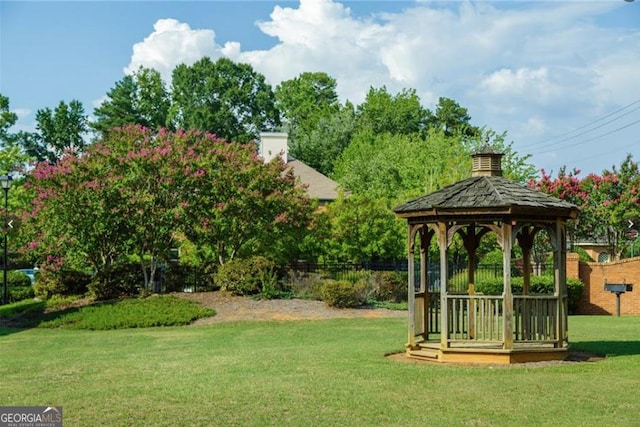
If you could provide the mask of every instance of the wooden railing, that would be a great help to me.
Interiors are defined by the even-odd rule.
[[[557,312],[558,304],[557,297],[550,295],[527,296],[521,295],[514,295],[514,341],[556,342],[557,338]]]
[[[447,298],[449,341],[472,341],[495,342],[502,341],[503,337],[503,301],[502,296],[458,295],[448,295]]]
[[[448,342],[461,342],[468,341],[494,343],[504,341],[504,305],[502,296],[472,295],[447,295]],[[555,343],[558,339],[557,328],[558,298],[552,295],[541,295],[531,296],[513,295],[513,342]]]

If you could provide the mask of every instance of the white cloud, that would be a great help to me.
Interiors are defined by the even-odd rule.
[[[18,119],[19,120],[23,119],[29,116],[32,112],[32,110],[31,109],[23,108],[17,108],[10,110],[17,115]]]
[[[208,29],[193,29],[186,23],[182,23],[174,19],[159,19],[154,25],[154,31],[141,42],[137,43],[133,46],[133,53],[129,65],[124,69],[125,73],[130,74],[134,72],[141,66],[153,68],[160,72],[166,81],[170,81],[171,73],[176,66],[182,63],[190,65],[199,60],[204,56],[208,56],[214,59],[222,55],[221,48],[215,42],[215,31]]]

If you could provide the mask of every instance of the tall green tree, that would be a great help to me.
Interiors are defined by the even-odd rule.
[[[236,142],[248,142],[256,139],[262,130],[273,130],[280,125],[280,116],[275,104],[275,95],[263,75],[258,73],[248,64],[235,63],[227,58],[221,58],[213,63],[210,58],[206,57],[190,66],[182,64],[174,69],[172,76],[172,105],[169,116],[170,121],[176,128],[200,130],[210,132],[223,139]]]
[[[326,212],[322,213],[324,226],[316,228],[315,232],[322,241],[322,252],[319,259],[326,261],[359,262],[375,260],[389,260],[400,259],[406,256],[405,243],[405,225],[400,221],[396,220],[388,200],[371,197],[367,195],[354,195],[346,197],[342,195],[333,203],[328,206]]]
[[[460,136],[464,138],[472,138],[481,136],[481,129],[470,124],[471,117],[468,113],[468,109],[461,106],[452,99],[444,97],[440,97],[434,113],[430,113],[427,121],[428,127],[442,130],[448,136]]]
[[[88,124],[88,119],[81,101],[73,100],[67,104],[62,100],[53,111],[47,108],[36,111],[36,132],[24,136],[22,143],[27,154],[39,161],[46,161],[53,164],[64,155],[65,151],[82,152],[85,147],[89,129]]]
[[[289,146],[292,157],[300,160],[327,176],[333,175],[334,165],[346,147],[350,144],[357,126],[354,106],[348,102],[338,111],[328,116],[320,118],[313,129],[307,134],[298,133],[294,139],[289,139]]]
[[[426,122],[429,112],[421,105],[420,100],[414,89],[406,89],[395,95],[391,95],[385,86],[379,89],[370,88],[365,101],[357,107],[358,125],[358,130],[379,134],[386,133],[407,135],[407,134],[424,132],[426,128]]]
[[[459,139],[447,137],[442,131],[431,131],[424,137],[416,133],[408,135],[376,134],[369,132],[360,132],[355,135],[351,143],[344,151],[335,166],[334,177],[343,187],[356,194],[367,195],[374,198],[385,198],[391,200],[399,200],[431,192],[470,175],[471,158]]]
[[[96,121],[91,124],[92,128],[99,132],[102,136],[106,136],[109,130],[131,124],[137,124],[155,130],[168,126],[168,114],[170,106],[170,96],[158,71],[148,68],[141,67],[134,74],[123,77],[107,94],[107,99],[93,111]]]
[[[28,158],[18,143],[21,136],[10,131],[11,127],[16,123],[18,118],[16,114],[10,110],[10,103],[9,98],[0,94],[0,174],[8,173],[17,170],[27,162]]]

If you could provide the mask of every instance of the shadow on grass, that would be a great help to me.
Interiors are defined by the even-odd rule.
[[[577,350],[605,356],[610,357],[636,355],[640,355],[640,341],[586,341],[582,342],[571,342],[571,350]]]
[[[0,307],[0,337],[20,332],[27,329],[38,327],[39,324],[46,321],[51,321],[78,311],[83,307],[81,306],[70,306],[55,310],[46,312],[46,303],[43,301],[32,300],[16,306],[4,306]],[[112,304],[115,302],[99,302],[100,305]]]

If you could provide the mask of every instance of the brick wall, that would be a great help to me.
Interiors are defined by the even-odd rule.
[[[620,298],[620,315],[640,315],[640,257],[637,257],[609,263],[579,262],[577,254],[567,254],[567,277],[580,278],[584,284],[583,295],[578,307],[578,314],[616,314],[616,295],[604,289],[604,283],[622,283],[633,284],[633,291],[622,294]]]

